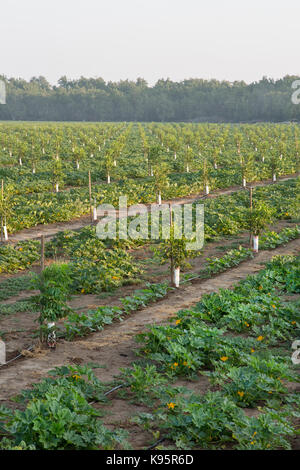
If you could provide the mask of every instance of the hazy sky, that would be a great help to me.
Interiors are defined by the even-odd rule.
[[[300,75],[300,0],[104,0],[8,0],[0,6],[0,74],[28,79],[33,76],[43,75],[54,84],[62,74],[70,78],[102,76],[106,81],[142,77],[152,84],[159,78],[169,78],[175,80],[194,77],[252,81],[259,80],[264,75],[274,78],[280,78],[287,74]]]

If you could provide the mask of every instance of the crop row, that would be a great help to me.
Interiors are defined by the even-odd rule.
[[[232,448],[245,450],[291,449],[291,440],[296,434],[294,423],[299,414],[299,397],[293,390],[293,385],[300,380],[291,360],[290,342],[296,338],[300,328],[299,305],[286,300],[285,296],[300,293],[299,258],[288,256],[274,258],[262,271],[235,285],[233,289],[222,289],[217,293],[205,295],[195,307],[181,311],[165,326],[152,325],[147,332],[138,335],[137,339],[141,344],[140,354],[142,361],[122,370],[113,383],[123,387],[118,393],[121,399],[143,404],[150,412],[140,412],[131,418],[131,422],[163,439],[167,445],[163,449],[178,449],[207,448],[211,449]],[[4,436],[0,444],[3,449],[104,449],[129,448],[127,432],[118,428],[109,431],[98,418],[108,404],[108,384],[101,382],[92,371],[94,365],[59,367],[49,373],[49,377],[25,390],[17,397],[22,409],[14,411],[2,406],[0,410],[0,431]],[[212,388],[203,394],[191,390],[189,384],[194,381],[196,385],[201,378],[208,377]],[[177,386],[178,377],[184,378],[186,386]],[[98,402],[97,410],[90,405]],[[245,412],[251,408],[252,414]]]

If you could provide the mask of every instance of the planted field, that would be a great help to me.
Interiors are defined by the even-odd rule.
[[[276,181],[280,176],[299,172],[299,127],[295,125],[271,125],[251,126],[247,125],[179,124],[148,124],[142,125],[105,123],[97,125],[87,124],[35,124],[0,124],[0,177],[4,183],[2,211],[8,234],[41,224],[67,221],[89,214],[90,206],[106,203],[118,205],[119,196],[126,195],[130,204],[155,202],[160,193],[163,200],[234,186],[242,186],[258,180]],[[88,170],[91,174],[92,190],[90,200]]]
[[[299,126],[293,125],[130,124],[0,124],[0,135],[2,243],[0,247],[0,337],[6,346],[5,360],[0,365],[0,448],[45,449],[241,449],[299,449],[299,373],[297,342],[300,338],[299,259]],[[150,209],[150,203],[166,201],[179,204],[192,203],[193,215],[199,202],[204,205],[204,246],[191,251],[184,236],[179,241],[175,236],[175,215],[170,211],[170,238],[151,239],[154,218],[148,218],[143,233],[134,238],[121,238],[122,214],[117,212],[117,233],[114,239],[99,240],[93,209],[103,203],[119,206],[119,196],[127,195],[128,204],[143,203]],[[40,235],[45,235],[42,257],[42,272]],[[126,221],[126,230],[134,222],[131,215]],[[192,218],[196,234],[200,230]]]

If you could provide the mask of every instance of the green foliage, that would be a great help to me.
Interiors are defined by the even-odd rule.
[[[26,274],[28,275],[23,275],[19,277],[15,277],[11,279],[7,279],[1,282],[0,285],[0,300],[6,300],[22,291],[27,291],[32,289],[32,274]]]
[[[261,249],[267,250],[276,248],[278,246],[285,244],[291,240],[295,239],[300,237],[300,226],[296,226],[292,228],[287,227],[282,230],[278,233],[273,231],[265,232],[260,239],[260,243]]]
[[[187,245],[190,241],[183,235],[179,238],[176,234],[177,231],[174,225],[170,229],[170,237],[162,242],[158,248],[154,247],[153,249],[156,257],[162,263],[173,261],[173,268],[188,266],[187,258],[192,256],[193,252],[187,249]]]
[[[86,400],[94,394],[90,392],[99,385],[88,368],[81,368],[77,369],[65,367],[52,372],[60,378],[44,381],[28,394],[24,394],[23,398],[29,400],[24,411],[17,410],[12,414],[6,416],[5,431],[10,434],[13,448],[17,446],[23,447],[25,442],[26,448],[34,448],[38,450],[99,449],[112,450],[123,444],[127,446],[124,440],[126,433],[121,430],[111,431],[104,427],[98,418],[99,414]],[[78,374],[87,374],[89,383]],[[9,441],[4,441],[6,446]]]
[[[234,249],[227,252],[223,257],[219,258],[209,259],[211,258],[205,258],[208,263],[207,269],[210,274],[215,274],[226,270],[232,267],[239,265],[243,261],[252,257],[253,257],[252,251],[246,248],[240,246],[238,249]]]
[[[33,240],[29,240],[15,245],[8,244],[0,246],[0,273],[14,273],[18,271],[27,269],[40,258],[40,246],[39,242]]]
[[[95,228],[89,226],[82,229],[78,232],[67,231],[58,233],[46,246],[46,252],[47,256],[53,256],[57,257],[62,256],[70,258],[70,265],[71,289],[73,293],[86,293],[84,294],[98,293],[118,287],[124,284],[132,282],[141,272],[130,254],[123,248],[114,247],[107,249],[106,245],[97,237]]]
[[[106,306],[102,306],[95,310],[89,310],[85,313],[80,314],[73,312],[67,316],[64,326],[66,330],[63,334],[69,341],[76,336],[84,336],[92,332],[103,330],[104,325],[110,324],[115,320],[121,320],[123,316],[130,314],[132,312],[144,307],[150,303],[164,297],[171,289],[167,284],[162,283],[160,284],[147,284],[147,288],[145,289],[135,291],[134,295],[126,297],[121,300],[123,306],[122,308]]]
[[[133,363],[133,368],[126,368],[128,369],[120,368],[121,373],[120,377],[133,394],[136,399],[145,403],[152,404],[153,398],[157,397],[158,386],[159,387],[167,382],[167,379],[161,374],[157,371],[156,367],[152,365],[148,365],[144,368]]]
[[[259,202],[254,205],[252,209],[248,209],[248,227],[251,232],[256,236],[260,234],[263,229],[270,223],[271,223],[274,218],[274,214],[275,210],[263,202]]]
[[[40,325],[42,335],[43,329],[44,322],[53,322],[67,315],[71,310],[66,303],[69,297],[70,293],[71,278],[70,277],[70,267],[66,264],[52,264],[44,269],[40,275],[36,275],[32,282],[33,287],[40,290],[40,294],[36,298],[36,302],[40,309],[40,315],[38,321]]]

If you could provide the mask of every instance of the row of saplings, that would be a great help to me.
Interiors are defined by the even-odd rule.
[[[40,309],[39,323],[41,343],[47,343],[50,348],[56,347],[56,321],[68,315],[72,311],[67,302],[70,297],[71,286],[72,280],[69,265],[65,263],[54,263],[47,267],[38,275],[34,278],[34,287],[40,290],[40,294],[37,299]],[[196,242],[196,238],[194,234],[194,239],[187,239],[175,224],[173,212],[170,209],[170,237],[160,243],[155,251],[155,253],[162,263],[170,262],[171,284],[174,288],[179,288],[180,282],[180,269],[187,265],[187,259],[193,257],[198,252],[192,251],[188,248],[190,242]],[[253,246],[253,251],[258,253],[258,239],[259,235],[266,225],[272,221],[274,211],[264,203],[260,203],[248,210],[248,227],[250,231],[250,242]],[[202,229],[199,226],[197,230]]]

